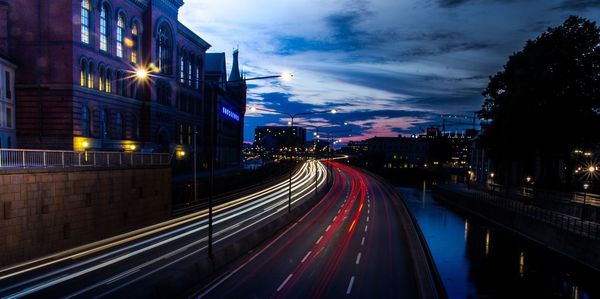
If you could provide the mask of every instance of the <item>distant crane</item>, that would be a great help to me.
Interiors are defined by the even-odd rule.
[[[477,115],[475,111],[472,116],[466,115],[444,114],[439,116],[442,118],[442,133],[443,135],[446,131],[446,124],[457,125],[472,125],[472,129],[475,130],[476,126]]]

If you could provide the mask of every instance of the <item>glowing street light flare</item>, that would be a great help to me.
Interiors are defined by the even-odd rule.
[[[283,81],[291,81],[293,77],[293,74],[290,72],[285,72],[283,73],[282,73],[280,77],[281,77]]]
[[[135,76],[139,79],[146,79],[148,76],[149,75],[147,70],[142,68],[138,68],[140,69],[136,69],[135,74]]]

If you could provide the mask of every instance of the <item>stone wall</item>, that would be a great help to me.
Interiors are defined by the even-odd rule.
[[[170,214],[171,192],[171,175],[170,168],[114,169],[53,169],[21,170],[0,170],[0,267],[41,256],[108,237],[160,221],[168,219]]]

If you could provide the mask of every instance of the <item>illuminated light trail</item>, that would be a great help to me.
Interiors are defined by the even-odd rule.
[[[245,276],[237,280],[233,288],[235,288],[251,278],[256,277],[261,269],[276,256],[281,254],[290,246],[305,235],[308,228],[316,223],[320,217],[333,207],[335,203],[332,199],[339,197],[346,188],[347,186],[347,181],[336,175],[332,188],[328,194],[306,214],[289,228],[282,234],[278,236],[278,239],[284,236],[286,232],[290,230],[307,217],[316,211],[318,211],[314,218],[310,221],[300,230],[293,235],[272,254]],[[203,298],[208,294],[216,287],[227,279],[227,278],[236,273],[245,265],[258,256],[275,243],[275,239],[259,252],[254,255],[243,265],[237,268],[226,277],[217,282],[207,290],[200,294],[198,297]],[[303,260],[302,264],[311,256],[310,252],[315,252],[312,256],[313,258],[319,254],[324,247],[321,247],[321,250],[315,251],[310,250]]]
[[[28,272],[71,260],[82,260],[77,262],[21,282],[2,288],[0,292],[5,292],[49,278],[50,280],[30,286],[6,297],[13,298],[24,296],[100,269],[118,263],[190,235],[196,234],[207,228],[206,223],[207,210],[203,210],[192,214],[168,221],[140,230],[81,247],[80,252],[73,250],[63,252],[44,258],[2,269],[0,273],[0,280],[17,276]],[[215,225],[224,223],[248,213],[256,214],[241,220],[246,221],[267,215],[243,227],[253,226],[269,217],[277,214],[277,212],[267,213],[257,209],[269,204],[274,208],[285,205],[283,198],[287,193],[287,180],[261,191],[215,207]],[[317,187],[324,186],[326,179],[325,168],[320,162],[305,163],[293,176],[294,191],[296,191],[294,203],[298,202],[314,190],[314,176],[317,176]],[[103,283],[112,283],[137,272],[143,267],[139,266],[133,269],[128,269],[103,281]],[[138,240],[149,236],[149,238],[88,259],[83,259],[88,255]],[[215,235],[220,236],[239,227],[241,223],[237,223],[218,230]],[[161,256],[151,262],[167,259],[181,253],[183,250],[176,250]],[[206,237],[189,244],[184,249],[188,248],[206,241]],[[236,233],[235,232],[215,241],[220,242]],[[147,262],[142,265],[147,266],[152,263]],[[75,269],[74,273],[68,272]]]

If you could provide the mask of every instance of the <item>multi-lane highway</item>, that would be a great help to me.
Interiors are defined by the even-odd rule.
[[[418,266],[427,267],[421,251],[415,254],[415,245],[419,245],[408,215],[397,208],[397,196],[383,183],[373,176],[348,166],[333,162],[335,180],[329,193],[302,218],[246,259],[233,266],[220,277],[193,295],[203,298],[340,298],[344,297],[365,298],[397,298],[434,297],[438,294],[432,288],[424,291],[423,284],[431,284],[431,274]]]
[[[201,277],[207,269],[200,267],[198,261],[207,258],[207,210],[199,212],[123,235],[50,256],[0,269],[0,298],[16,298],[26,296],[32,296],[49,298],[60,297],[68,298],[77,297],[111,297],[170,296],[164,291],[177,290],[183,294],[193,286],[188,283],[195,281],[189,277]],[[215,250],[233,246],[242,239],[271,221],[288,213],[288,182],[286,181],[260,191],[214,207],[213,225]],[[312,161],[303,164],[294,174],[292,181],[292,207],[298,206],[315,194],[315,186],[321,188],[325,186],[327,177],[325,167],[321,162]]]

